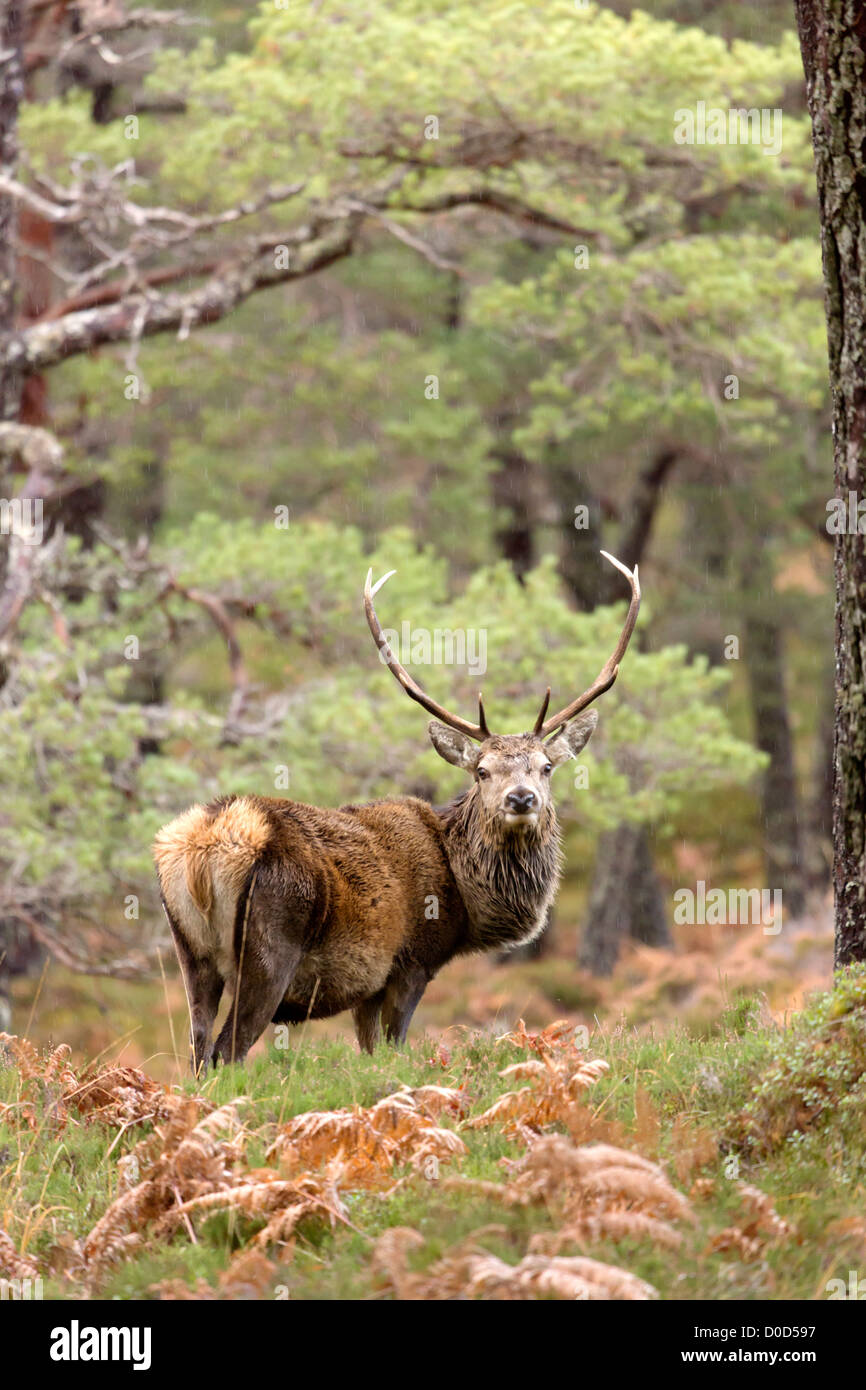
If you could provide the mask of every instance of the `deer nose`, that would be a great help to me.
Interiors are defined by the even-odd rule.
[[[508,809],[518,813],[525,813],[531,811],[535,806],[537,798],[535,793],[527,787],[517,787],[509,792],[506,796],[505,801]]]

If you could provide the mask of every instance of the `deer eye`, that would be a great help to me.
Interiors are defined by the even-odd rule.
[[[543,775],[548,775],[552,772],[553,768],[553,763],[547,762],[542,769]]]
[[[480,767],[476,769],[477,773],[477,777],[481,780],[486,779],[489,775],[488,771],[484,767]]]

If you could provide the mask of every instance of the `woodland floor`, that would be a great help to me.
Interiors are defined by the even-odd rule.
[[[853,970],[830,991],[828,922],[821,914],[770,938],[756,928],[671,954],[631,948],[612,980],[599,984],[578,973],[564,955],[518,966],[472,961],[450,968],[428,993],[406,1049],[361,1056],[341,1025],[295,1029],[287,1051],[264,1043],[245,1068],[226,1068],[198,1086],[179,1071],[185,1027],[169,981],[131,1037],[105,1036],[131,991],[110,981],[98,987],[104,1015],[82,1018],[69,977],[43,982],[53,1000],[51,1026],[38,1000],[20,1029],[31,1041],[6,1043],[0,1083],[0,1276],[43,1279],[45,1297],[484,1298],[826,1299],[831,1278],[845,1283],[866,1257],[866,1125],[866,970]],[[172,1029],[176,1056],[144,1051]]]

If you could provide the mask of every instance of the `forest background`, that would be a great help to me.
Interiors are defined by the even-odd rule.
[[[243,790],[329,804],[408,792],[444,800],[463,784],[430,750],[421,715],[377,662],[361,613],[363,575],[397,569],[379,605],[386,627],[484,641],[484,673],[458,661],[412,667],[437,698],[470,712],[481,684],[494,725],[513,732],[530,723],[546,685],[564,698],[598,671],[622,620],[622,581],[598,556],[602,547],[640,568],[645,596],[639,635],[586,756],[555,783],[566,839],[566,876],[554,921],[533,956],[452,964],[427,993],[415,1027],[542,1025],[562,1015],[649,1027],[675,1019],[708,1030],[738,995],[763,991],[767,1011],[780,1018],[830,972],[829,860],[832,724],[832,464],[819,238],[802,62],[789,4],[656,3],[651,16],[627,5],[449,5],[199,4],[178,15],[134,7],[31,5],[15,167],[3,180],[17,219],[4,377],[5,406],[31,433],[4,426],[4,496],[29,495],[40,477],[45,543],[7,546],[0,620],[3,747],[0,814],[0,1005],[34,1041],[62,1038],[91,1055],[124,1036],[124,1057],[176,1077],[187,1014],[149,858],[154,830],[191,802]],[[782,891],[782,923],[677,922],[677,893],[711,888]],[[690,113],[737,109],[764,114],[748,140],[684,138]]]

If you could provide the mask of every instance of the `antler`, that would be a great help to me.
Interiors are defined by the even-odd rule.
[[[533,732],[543,738],[568,722],[614,684],[618,674],[619,665],[624,655],[636,623],[640,606],[641,596],[637,565],[633,572],[609,553],[599,552],[628,578],[631,586],[632,596],[628,612],[617,646],[592,685],[574,701],[549,718],[544,719],[551,694],[548,690]]]
[[[545,718],[549,704],[551,692],[548,688],[533,730],[534,735],[544,738],[567,723],[613,685],[636,623],[640,606],[641,596],[637,565],[633,572],[607,552],[601,551],[602,555],[629,579],[633,596],[617,646],[592,685],[573,702],[549,718]],[[388,667],[409,696],[445,724],[475,740],[482,741],[491,736],[486,720],[482,697],[479,693],[479,723],[474,725],[453,714],[428,696],[397,659],[386,640],[373,605],[373,597],[396,571],[389,571],[373,586],[371,568],[365,581],[364,600],[366,617],[373,638]]]
[[[372,586],[372,568],[367,575],[364,592],[364,602],[367,621],[374,640],[388,667],[409,696],[447,725],[475,740],[482,741],[491,735],[487,725],[482,696],[479,692],[479,723],[474,725],[451,713],[426,694],[395,657],[384,635],[373,605],[373,597],[396,571],[390,571]]]

